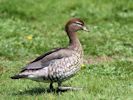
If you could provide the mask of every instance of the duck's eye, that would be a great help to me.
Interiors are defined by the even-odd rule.
[[[83,27],[83,24],[79,22],[77,22],[73,23],[74,26]]]
[[[83,23],[82,23],[78,21],[74,22],[79,25],[82,25],[83,27]]]

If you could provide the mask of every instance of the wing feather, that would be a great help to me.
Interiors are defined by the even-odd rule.
[[[55,60],[60,59],[64,57],[68,57],[71,56],[73,51],[69,49],[59,49],[57,50],[57,49],[51,52],[49,52],[37,58],[26,66],[26,67],[23,68],[21,72],[25,71],[26,70],[36,70],[49,66],[50,63]]]

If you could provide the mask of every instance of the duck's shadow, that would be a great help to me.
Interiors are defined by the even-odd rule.
[[[33,88],[29,90],[20,91],[16,93],[13,93],[13,95],[28,95],[26,94],[31,95],[37,95],[47,93],[51,93],[58,94],[68,91],[66,90],[59,90],[55,89],[51,91],[51,90],[47,88],[43,88],[39,87],[41,88],[37,87],[35,88]]]

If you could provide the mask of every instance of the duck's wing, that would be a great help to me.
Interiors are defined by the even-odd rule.
[[[51,54],[59,51],[63,49],[66,49],[64,48],[55,48],[57,49],[53,49],[53,50],[43,54],[38,57],[29,63],[33,63],[38,61]]]
[[[23,68],[21,72],[25,71],[26,70],[37,70],[48,66],[52,61],[66,57],[68,57],[72,55],[72,50],[68,49],[60,48],[61,49],[56,49],[50,52],[44,54],[40,56],[34,60],[25,67]]]

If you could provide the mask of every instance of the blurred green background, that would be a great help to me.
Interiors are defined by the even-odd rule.
[[[62,100],[62,99],[67,100],[132,100],[133,88],[133,0],[65,0],[4,0],[0,0],[0,96],[1,100],[27,100],[25,99],[34,100],[53,100],[57,99]],[[53,48],[60,47],[64,47],[68,45],[68,39],[64,30],[64,26],[67,21],[72,18],[81,18],[86,23],[90,30],[90,32],[88,33],[82,31],[78,32],[78,34],[84,49],[86,62],[86,66],[80,71],[78,75],[68,81],[64,82],[64,85],[71,86],[80,86],[85,88],[80,91],[71,91],[65,92],[60,95],[55,93],[51,93],[45,92],[49,85],[46,83],[39,83],[28,80],[19,80],[15,81],[10,79],[10,76],[18,72],[19,72],[20,68],[41,54]]]

